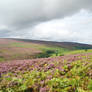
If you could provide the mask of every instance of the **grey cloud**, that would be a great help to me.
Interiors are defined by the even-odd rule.
[[[20,28],[19,29],[28,27],[36,24],[42,21],[46,21],[49,20],[56,18],[64,17],[72,14],[83,8],[83,9],[87,9],[91,10],[92,8],[92,0],[1,0],[0,3],[0,24],[1,24],[14,28],[12,29],[16,29]]]
[[[5,29],[1,30],[0,31],[0,38],[5,38],[11,36],[11,31],[7,30],[3,30]]]
[[[63,19],[61,18],[62,19],[58,19],[42,23],[39,24],[31,29],[30,28],[25,30],[23,30],[23,32],[28,32],[26,33],[24,34],[26,35],[23,35],[19,38],[23,38],[34,39],[45,40],[60,41],[71,41],[84,43],[88,43],[92,44],[92,29],[91,31],[92,27],[92,15],[91,11],[90,13],[84,10],[82,10],[76,14],[72,15],[74,16],[67,17]]]
[[[92,21],[90,21],[92,18],[92,13],[89,12],[92,12],[92,0],[0,0],[0,37],[10,37],[27,38],[48,40],[63,41],[75,41],[82,42],[82,40],[86,40],[83,42],[88,42],[88,40],[91,44],[90,38],[91,40],[91,38]],[[77,15],[75,16],[74,13],[75,14],[81,10],[82,9],[87,10],[87,13],[91,13],[86,16],[83,14]],[[64,20],[59,23],[54,24],[56,21],[53,20],[58,19],[60,19]],[[47,23],[48,25],[48,21],[55,21],[47,26],[42,25],[44,24],[42,23]],[[65,24],[65,28],[60,28],[57,33],[57,30],[60,27],[57,25],[63,26],[61,25]],[[82,37],[81,35],[83,32],[84,30],[89,32],[84,32],[85,33]],[[57,37],[53,37],[57,34],[59,36]],[[70,17],[68,21],[67,18],[67,17]],[[74,16],[73,20],[72,21],[73,14]],[[49,28],[50,25],[51,29],[47,29]],[[87,18],[87,21],[84,19]],[[61,31],[64,29],[64,32]],[[73,34],[71,37],[70,34]],[[55,27],[55,31],[53,28]],[[51,25],[55,25],[53,26],[51,26]],[[68,26],[69,24],[69,28]],[[44,26],[44,28],[42,27]],[[54,32],[52,31],[54,30]],[[87,33],[87,37],[86,35]],[[83,17],[80,17],[81,16]]]

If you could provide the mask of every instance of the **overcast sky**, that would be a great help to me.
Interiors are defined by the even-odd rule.
[[[87,43],[92,44],[92,0],[0,0],[0,38],[21,38],[30,39],[41,40],[62,41],[60,42],[65,41]]]

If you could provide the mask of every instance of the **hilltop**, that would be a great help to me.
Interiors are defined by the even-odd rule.
[[[51,46],[58,46],[62,48],[65,48],[73,50],[80,49],[92,49],[92,45],[90,44],[86,44],[74,42],[62,42],[48,41],[43,41],[37,40],[23,39],[15,39],[13,40],[21,41],[34,43],[39,44],[43,44]]]

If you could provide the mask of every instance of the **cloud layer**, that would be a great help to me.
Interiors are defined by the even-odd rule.
[[[92,0],[80,0],[82,1],[78,0],[3,0],[1,1],[0,2],[0,24],[16,28],[23,28],[27,26],[29,26],[38,22],[47,20],[55,18],[64,17],[70,15],[71,15],[81,9],[87,9],[91,10],[92,8]]]
[[[30,39],[31,37],[31,39],[44,40],[61,41],[71,41],[85,43],[92,43],[92,13],[88,12],[84,10],[81,10],[80,12],[73,15],[74,16],[67,17],[63,19],[61,18],[62,19],[57,19],[50,21],[42,23],[39,24],[30,29],[30,28],[25,30],[25,28],[23,31],[25,35],[23,35],[23,33],[20,34],[22,35],[21,37],[19,33],[21,32],[17,33],[18,34],[14,37],[26,38]]]
[[[90,43],[88,42],[91,38],[90,37],[92,22],[92,21],[89,20],[92,19],[91,15],[92,9],[92,0],[4,0],[0,1],[0,37],[12,37],[29,38],[47,40],[66,41],[72,41],[85,42]],[[83,33],[84,35],[82,36],[79,34]],[[86,39],[83,38],[87,37],[86,38]],[[86,11],[83,11],[84,10]],[[87,32],[84,32],[85,31]]]

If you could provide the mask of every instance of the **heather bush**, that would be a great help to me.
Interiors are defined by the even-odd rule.
[[[20,60],[12,62],[6,62],[0,63],[0,92],[91,92],[92,90],[92,60],[92,54],[89,54],[86,59],[85,59],[84,55],[65,56],[63,57],[47,58],[28,60]]]

